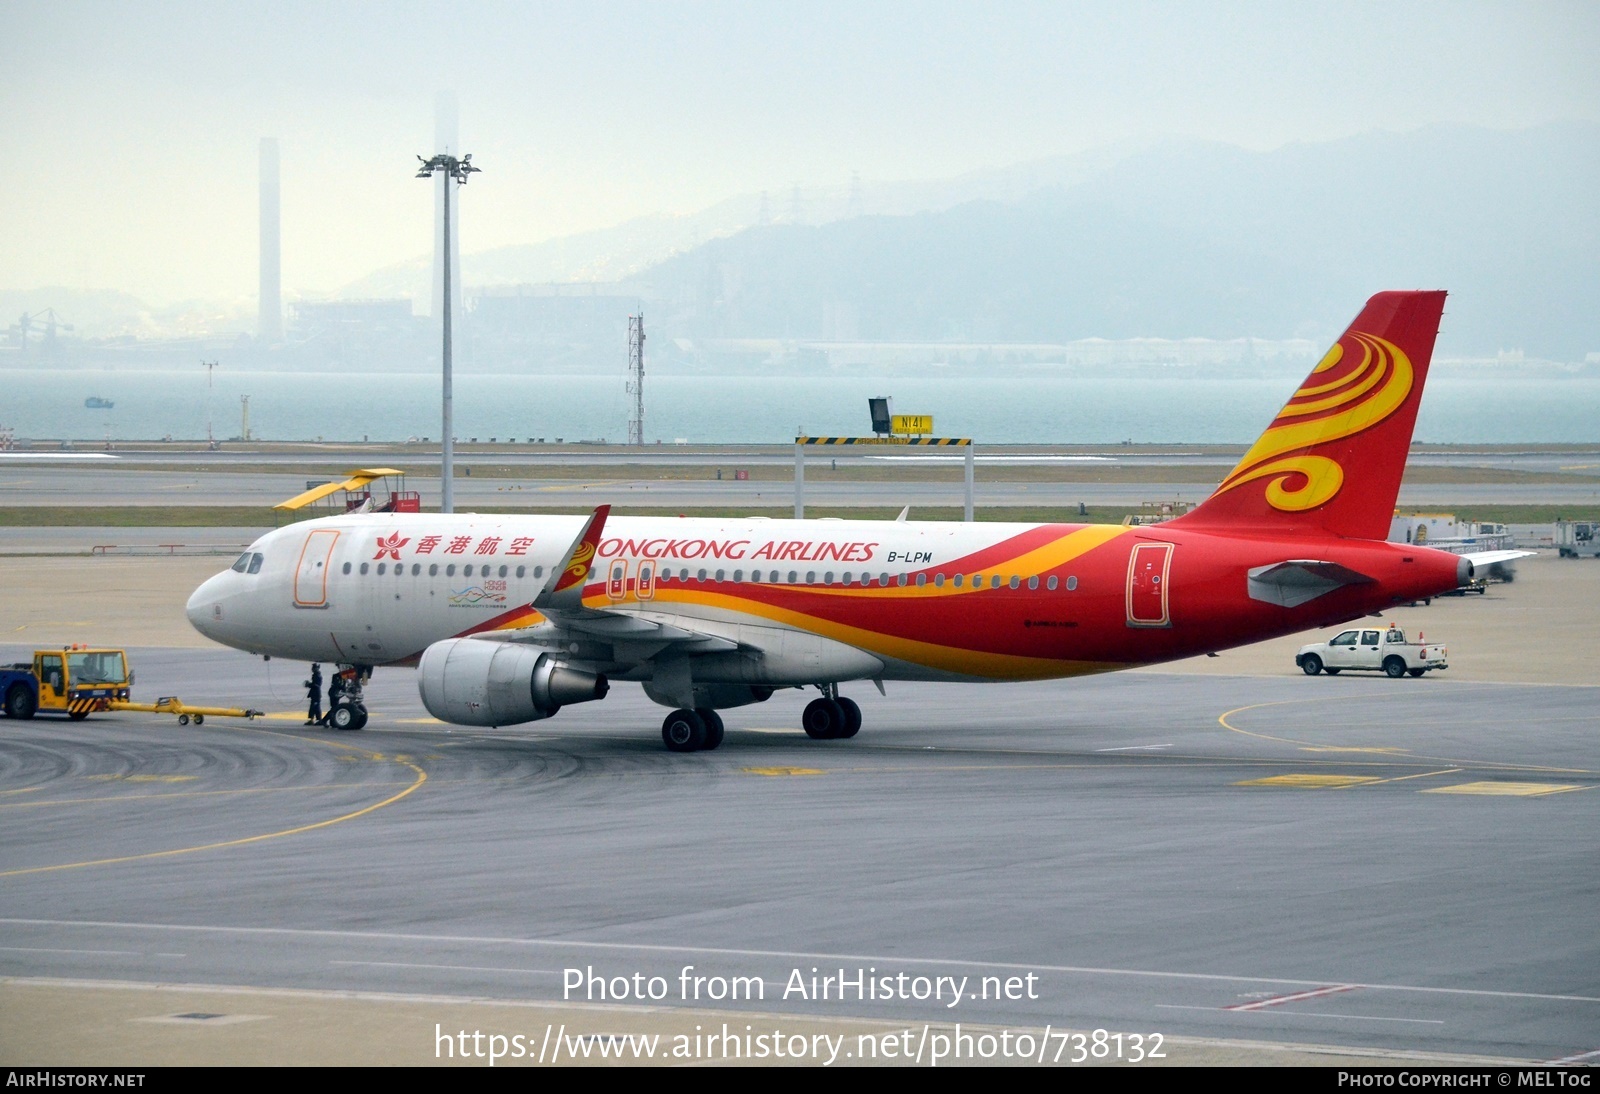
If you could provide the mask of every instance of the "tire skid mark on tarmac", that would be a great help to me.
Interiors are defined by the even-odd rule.
[[[403,789],[379,801],[331,818],[265,833],[190,846],[93,859],[76,862],[18,868],[0,872],[0,878],[15,877],[75,869],[128,863],[242,846],[314,831],[358,818],[394,803],[410,795],[426,782],[428,777],[424,769],[403,756],[389,756],[356,746],[304,736],[246,727],[228,727],[234,731],[315,743],[352,753],[372,762],[393,763],[409,769],[415,776]],[[233,761],[232,767],[246,766],[242,748],[213,748],[206,750]],[[313,767],[309,760],[293,762],[277,756],[278,772],[283,773],[296,769],[309,772]],[[87,748],[83,742],[70,742],[78,749]],[[183,755],[192,757],[196,750],[186,749]],[[105,800],[116,801],[118,796],[112,795]],[[105,749],[115,756],[116,749]]]

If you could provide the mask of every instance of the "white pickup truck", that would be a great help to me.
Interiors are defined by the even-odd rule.
[[[1427,671],[1447,669],[1447,649],[1442,643],[1408,642],[1404,631],[1393,625],[1385,630],[1375,628],[1345,630],[1327,642],[1302,646],[1294,660],[1306,675],[1316,675],[1323,672],[1333,675],[1346,670],[1382,671],[1394,679],[1405,675],[1421,678]]]

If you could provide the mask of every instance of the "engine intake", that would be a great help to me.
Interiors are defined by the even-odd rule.
[[[435,717],[455,725],[504,726],[539,720],[552,716],[564,705],[602,699],[610,689],[606,676],[578,669],[554,658],[547,652],[514,643],[473,639],[451,639],[434,643],[425,650],[419,662],[419,691],[426,709]]]

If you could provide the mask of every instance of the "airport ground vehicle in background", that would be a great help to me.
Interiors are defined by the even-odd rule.
[[[74,720],[81,720],[93,712],[111,710],[114,703],[127,701],[133,679],[127,668],[125,652],[120,649],[93,649],[79,645],[35,651],[32,662],[0,667],[0,702],[9,718],[29,719],[37,712],[64,713]]]
[[[1559,520],[1555,522],[1555,543],[1560,557],[1581,557],[1585,555],[1600,557],[1600,521],[1580,521]]]
[[[1427,642],[1408,642],[1404,630],[1392,624],[1387,629],[1361,628],[1346,630],[1326,642],[1302,646],[1294,660],[1306,675],[1317,675],[1323,672],[1333,676],[1344,670],[1381,671],[1393,679],[1409,674],[1417,678],[1432,670],[1448,669],[1446,645]]]

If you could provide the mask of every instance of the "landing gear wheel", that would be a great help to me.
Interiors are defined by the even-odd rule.
[[[180,714],[177,719],[180,726],[187,726],[190,722],[190,716],[186,714]]]
[[[838,701],[824,697],[814,700],[808,704],[803,713],[802,724],[807,735],[814,739],[833,739],[839,737],[845,725],[845,712]]]
[[[858,733],[862,725],[863,719],[861,711],[857,703],[848,698],[841,697],[837,701],[844,715],[844,719],[840,732],[836,735],[842,739],[852,738]]]
[[[355,731],[361,729],[366,723],[366,713],[364,708],[350,704],[339,703],[332,708],[328,716],[328,725],[339,731]]]
[[[694,712],[700,716],[706,727],[706,740],[702,746],[702,750],[714,750],[722,743],[725,733],[724,724],[719,714],[712,708],[696,708]]]
[[[1422,668],[1413,668],[1409,670],[1409,675],[1414,678],[1421,678],[1427,670]]]
[[[1398,679],[1406,674],[1407,668],[1403,659],[1397,656],[1391,656],[1384,660],[1383,667],[1387,676]]]
[[[9,717],[19,719],[32,719],[37,709],[37,701],[35,695],[24,686],[19,684],[12,687],[6,696],[5,705],[5,712]]]
[[[85,719],[89,716],[90,711],[86,710],[77,710],[75,711],[69,711],[69,718],[74,721],[81,721]]]
[[[1320,657],[1314,654],[1308,654],[1302,660],[1301,665],[1303,672],[1309,676],[1313,676],[1317,675],[1323,671],[1323,663]]]
[[[662,738],[668,750],[676,752],[691,752],[705,747],[708,733],[706,723],[695,710],[681,708],[668,715],[662,726]]]

